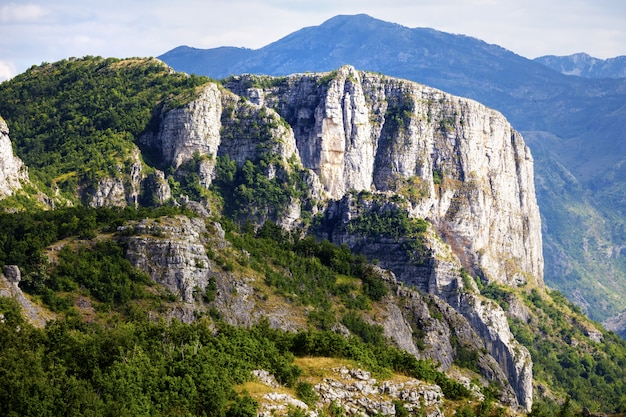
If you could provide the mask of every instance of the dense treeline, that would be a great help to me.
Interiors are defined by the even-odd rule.
[[[281,382],[292,384],[299,371],[291,362],[294,356],[278,349],[275,342],[264,335],[261,328],[247,330],[224,326],[216,334],[204,321],[192,325],[153,323],[147,321],[122,323],[106,326],[70,321],[55,322],[43,330],[34,329],[16,319],[15,308],[8,300],[1,300],[7,323],[0,325],[2,343],[0,347],[0,414],[6,416],[86,416],[192,415],[225,416],[239,400],[232,386],[249,380],[253,369],[262,368],[273,372]],[[254,415],[255,406],[244,415]]]
[[[0,298],[0,310],[5,320],[0,326],[0,414],[6,416],[94,416],[183,415],[239,417],[256,415],[256,403],[245,394],[237,396],[234,386],[250,380],[254,369],[264,369],[275,375],[279,382],[291,387],[296,386],[302,370],[293,364],[294,356],[314,355],[351,359],[376,372],[396,371],[441,385],[448,399],[466,398],[470,394],[463,385],[449,379],[432,365],[394,348],[371,345],[356,339],[347,339],[332,332],[310,331],[298,333],[289,333],[270,329],[266,322],[247,329],[218,324],[217,331],[204,319],[191,324],[153,322],[143,319],[105,325],[69,320],[54,322],[44,329],[36,329],[23,322],[16,302]]]

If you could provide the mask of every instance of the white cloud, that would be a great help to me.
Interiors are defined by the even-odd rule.
[[[25,4],[23,5],[14,3],[10,3],[0,7],[0,22],[12,24],[21,23],[31,23],[39,21],[49,13],[43,8],[34,4]]]
[[[0,82],[7,80],[15,76],[17,72],[15,66],[10,62],[4,61],[0,61]]]

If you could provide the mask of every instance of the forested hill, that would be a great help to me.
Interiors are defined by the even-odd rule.
[[[530,248],[537,248],[537,210],[532,188],[532,159],[521,137],[500,114],[477,103],[415,83],[345,67],[328,73],[273,77],[241,76],[218,81],[176,73],[157,60],[86,57],[37,66],[0,85],[0,116],[5,119],[16,156],[28,167],[28,179],[0,202],[0,414],[10,416],[71,415],[197,415],[239,417],[262,413],[300,417],[311,411],[334,417],[362,415],[573,416],[584,412],[626,413],[626,342],[604,329],[541,281],[541,262]]]
[[[178,74],[156,59],[132,59],[128,60],[89,58],[72,59],[32,68],[11,82],[3,83],[0,94],[0,114],[7,119],[17,154],[30,169],[31,181],[74,201],[76,188],[87,182],[92,183],[103,177],[120,175],[119,165],[135,163],[132,153],[133,144],[137,136],[149,127],[153,111],[159,106],[179,106],[194,95],[196,87],[206,82],[208,78]]]

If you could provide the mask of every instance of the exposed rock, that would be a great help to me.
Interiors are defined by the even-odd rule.
[[[21,273],[19,267],[16,265],[5,265],[3,269],[3,273],[7,280],[12,283],[16,285],[20,284],[21,278]]]
[[[260,382],[269,387],[273,388],[277,388],[281,385],[276,381],[276,379],[273,375],[268,372],[264,370],[257,370],[253,371],[253,376],[259,380]]]
[[[423,349],[418,356],[437,360],[445,370],[450,367],[455,357],[455,348],[449,343],[453,333],[461,343],[477,351],[486,350],[489,355],[481,355],[478,366],[488,379],[499,381],[505,388],[502,401],[508,404],[517,405],[529,410],[532,405],[532,361],[526,348],[518,343],[512,336],[505,316],[500,306],[479,296],[476,284],[472,279],[464,280],[461,275],[462,263],[450,246],[444,243],[430,230],[421,235],[419,245],[410,246],[411,239],[404,237],[399,238],[362,236],[347,232],[348,228],[334,227],[331,239],[338,244],[346,244],[353,249],[364,254],[370,259],[376,258],[382,267],[390,269],[398,281],[414,286],[426,293],[434,295],[441,301],[431,299],[437,309],[445,316],[446,320],[434,320],[425,301],[417,294],[408,289],[399,288],[397,295],[404,298],[404,317],[413,322],[420,331],[419,339],[423,345]],[[376,211],[381,209],[373,199],[354,199],[348,195],[327,210],[331,224],[347,224],[349,220],[358,217],[362,211]],[[403,321],[389,314],[385,326],[386,333],[407,350],[414,352],[406,333],[396,330],[397,335],[391,335],[391,328],[405,329]],[[389,203],[383,203],[389,209]]]
[[[95,192],[93,193],[91,202],[88,204],[92,207],[102,207],[106,206],[111,207],[126,207],[125,189],[123,180],[116,178],[101,178],[98,182],[95,188]]]
[[[133,235],[128,238],[127,257],[132,264],[144,271],[156,282],[164,286],[187,303],[192,303],[194,299],[194,291],[197,287],[203,293],[211,278],[212,262],[208,259],[201,236],[207,232],[203,220],[198,218],[191,219],[183,216],[174,218],[164,218],[159,221],[145,220],[131,226]]]
[[[197,99],[181,108],[171,109],[164,109],[159,118],[160,123],[157,131],[149,132],[140,138],[140,143],[149,149],[158,151],[162,165],[167,167],[172,166],[177,168],[184,162],[193,158],[195,152],[204,155],[215,156],[220,142],[221,116],[222,112],[221,97],[222,93],[216,84],[211,83],[206,86]]]
[[[516,296],[513,296],[506,300],[508,301],[509,307],[507,314],[508,316],[519,319],[522,323],[528,323],[531,317],[531,314],[527,306]]]
[[[162,205],[172,198],[172,192],[163,172],[156,169],[154,173],[147,176],[142,185],[143,193],[143,199],[142,204],[150,206],[153,205]]]
[[[388,339],[393,340],[398,347],[417,357],[421,357],[413,339],[413,331],[410,325],[406,320],[398,306],[391,302],[385,303],[386,310],[386,316],[384,320],[381,324],[384,330],[384,334]]]
[[[6,297],[15,299],[20,304],[23,315],[29,323],[36,327],[44,328],[48,320],[54,316],[44,311],[40,306],[30,301],[18,286],[21,279],[21,274],[18,266],[14,265],[5,265],[2,274],[0,274],[0,297]]]
[[[88,205],[92,207],[125,207],[127,206],[136,207],[139,203],[141,191],[141,185],[144,177],[139,149],[135,148],[131,154],[132,160],[128,161],[127,168],[120,165],[116,167],[117,172],[115,177],[104,177],[99,179],[97,184],[87,184],[83,192],[88,201]]]
[[[251,284],[254,279],[237,275],[208,257],[207,252],[214,249],[223,250],[231,245],[224,238],[225,234],[220,224],[215,222],[211,223],[208,229],[204,219],[178,216],[173,218],[148,219],[127,224],[118,230],[124,234],[127,245],[126,258],[136,267],[147,273],[154,282],[162,285],[184,302],[175,306],[170,314],[186,322],[195,320],[198,314],[204,314],[209,307],[215,308],[223,321],[229,324],[248,327],[266,318],[271,327],[295,332],[301,328],[289,310],[280,304],[265,308],[258,306],[259,301]],[[215,291],[211,295],[214,299],[205,300],[208,291]]]
[[[13,194],[18,189],[22,188],[22,182],[28,181],[28,175],[27,168],[19,158],[15,156],[9,136],[9,130],[5,121],[0,116],[0,199],[4,198]]]
[[[484,345],[506,374],[509,382],[515,393],[518,403],[529,412],[533,402],[532,367],[532,359],[527,349],[514,339],[509,327],[506,316],[500,307],[494,301],[485,299],[472,294],[465,293],[461,299],[460,310],[480,336]]]
[[[347,416],[353,416],[396,415],[394,401],[400,401],[407,410],[413,414],[423,410],[430,416],[443,416],[440,407],[443,403],[444,396],[440,386],[425,383],[415,379],[408,379],[402,382],[397,382],[390,380],[380,382],[372,378],[369,372],[358,369],[343,368],[332,369],[333,376],[324,378],[322,382],[315,385],[314,389],[319,398],[314,407],[318,410],[333,404],[342,408]],[[316,411],[312,410],[305,404],[289,395],[276,392],[272,392],[263,396],[260,406],[260,415],[286,415],[289,406],[301,408],[309,415],[316,415]],[[273,388],[278,388],[273,384],[273,380],[262,373],[263,377],[260,381]],[[260,372],[255,370],[255,375]]]
[[[273,392],[264,395],[261,403],[257,412],[257,416],[262,417],[287,416],[290,408],[298,408],[302,410],[310,417],[316,417],[317,413],[310,411],[308,406],[303,402],[295,398],[288,394]]]
[[[164,165],[177,167],[197,153],[211,158],[227,154],[240,165],[266,151],[287,159],[294,158],[316,174],[325,193],[335,199],[340,199],[350,190],[401,191],[403,184],[414,180],[422,189],[411,201],[411,215],[428,219],[465,265],[479,272],[487,279],[515,285],[531,280],[541,284],[543,269],[539,211],[535,200],[532,157],[522,138],[499,113],[471,100],[459,98],[413,82],[362,72],[347,66],[330,75],[311,74],[290,76],[273,88],[249,88],[251,76],[234,77],[226,86],[249,101],[209,83],[198,98],[182,108],[162,111],[155,131],[145,134],[140,140],[144,147],[159,155]],[[203,176],[203,183],[207,186],[211,176],[209,167]],[[295,207],[289,217],[297,216]]]

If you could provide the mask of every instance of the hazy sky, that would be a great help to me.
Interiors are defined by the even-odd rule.
[[[239,46],[257,49],[306,26],[315,26],[336,15],[366,13],[373,17],[411,27],[428,27],[447,32],[472,36],[493,44],[497,44],[527,58],[550,54],[561,55],[584,52],[599,58],[607,58],[626,54],[626,2],[622,0],[335,0],[270,0],[264,1],[242,0],[18,0],[0,0],[0,82],[44,61],[51,62],[70,57],[97,55],[108,57],[157,56],[179,45],[207,48],[222,46]]]

